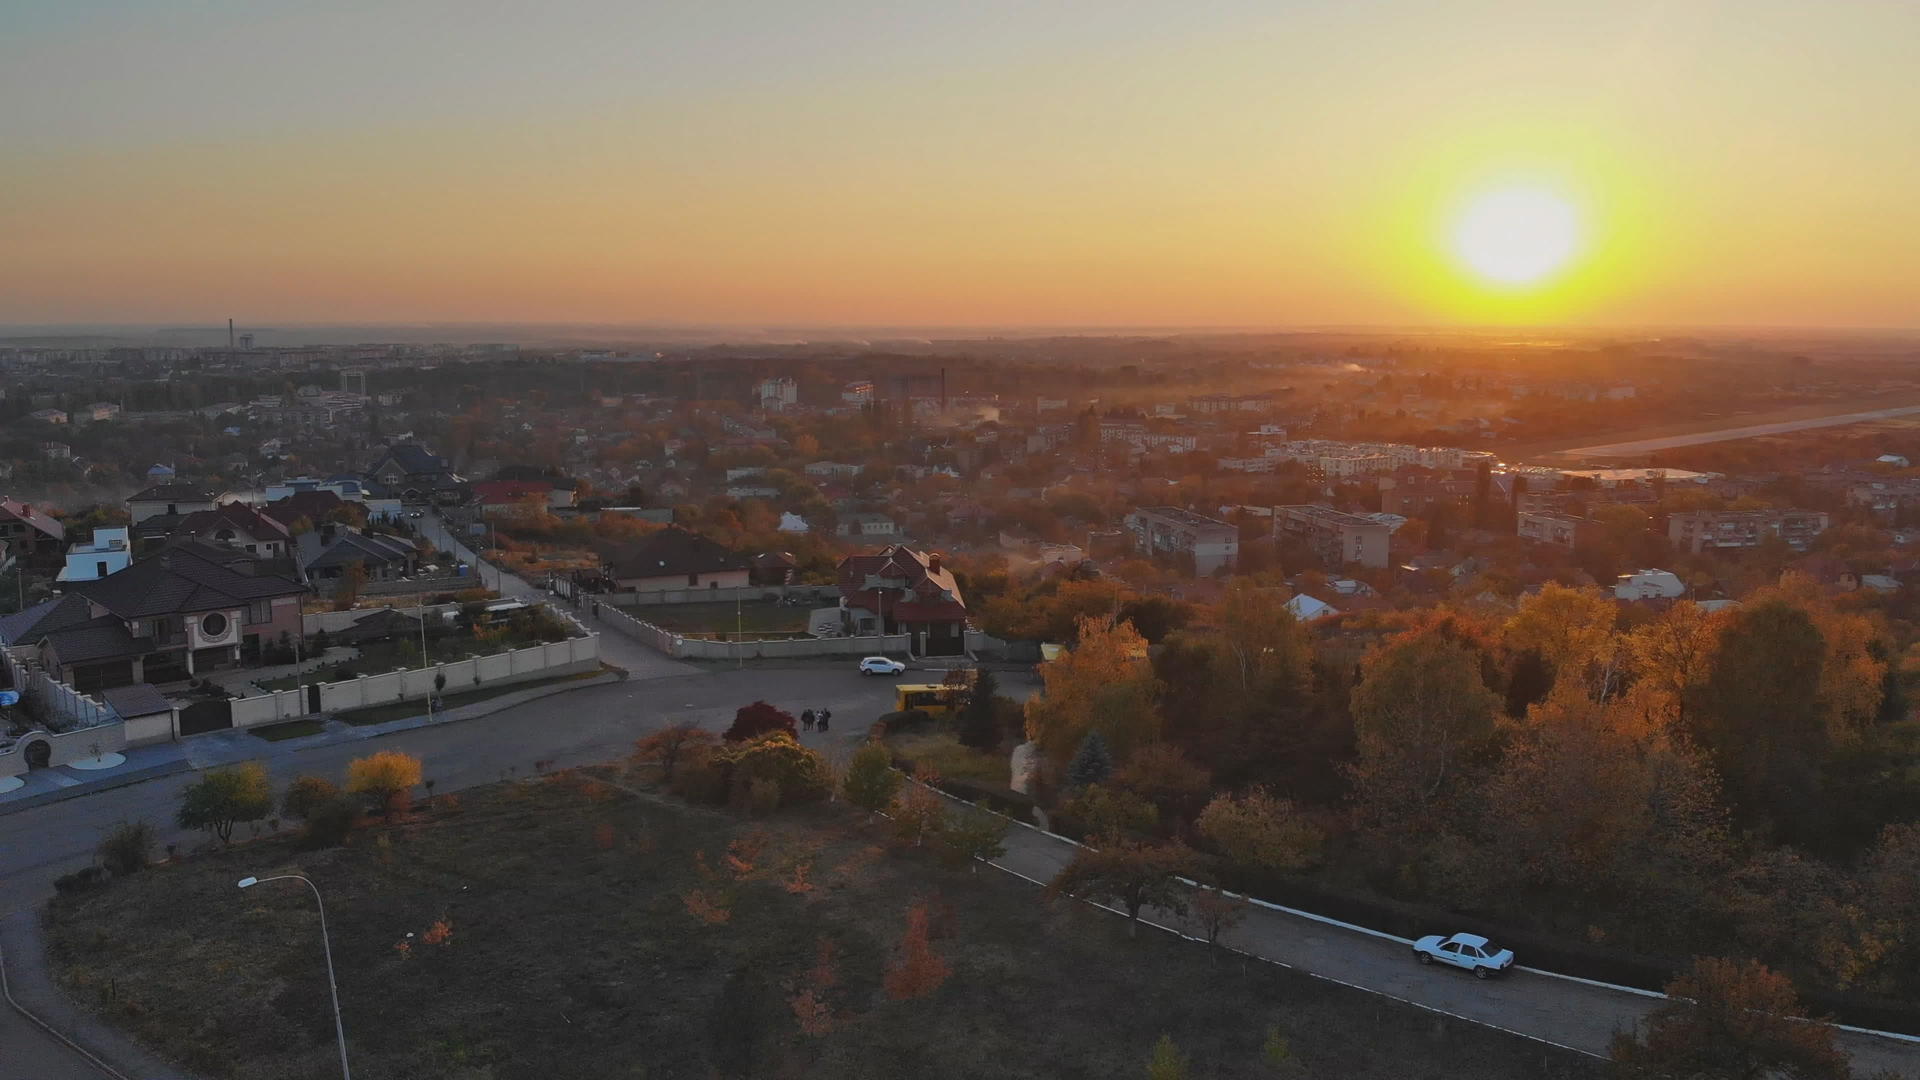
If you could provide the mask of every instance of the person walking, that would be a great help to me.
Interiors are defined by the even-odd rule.
[[[803,711],[800,718],[803,731],[811,732],[814,728],[815,720],[815,715],[812,709],[808,708]]]
[[[830,710],[824,708],[819,711],[816,717],[817,727],[819,731],[824,732],[828,730],[828,724],[830,717]]]

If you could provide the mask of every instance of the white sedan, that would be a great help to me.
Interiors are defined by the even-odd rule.
[[[898,675],[906,671],[906,665],[882,656],[873,656],[862,659],[859,664],[859,669],[863,675]]]
[[[1421,964],[1443,963],[1471,971],[1478,978],[1484,979],[1507,970],[1514,962],[1514,954],[1509,950],[1492,945],[1485,937],[1464,933],[1458,933],[1448,937],[1429,935],[1414,942],[1413,949]]]

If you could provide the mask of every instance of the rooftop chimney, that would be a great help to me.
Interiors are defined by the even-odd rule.
[[[929,555],[928,564],[929,572],[934,573],[940,572],[943,559],[942,553],[938,552],[934,552]]]

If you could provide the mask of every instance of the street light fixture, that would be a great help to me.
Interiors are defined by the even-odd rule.
[[[296,880],[305,883],[314,894],[319,911],[324,951],[326,961],[330,993],[332,1000],[343,1080],[350,1080],[351,1076],[340,1007],[323,902],[317,886],[309,879],[300,875],[280,875],[266,878],[250,876],[240,879],[237,883],[237,888],[246,889],[258,884],[284,880]]]

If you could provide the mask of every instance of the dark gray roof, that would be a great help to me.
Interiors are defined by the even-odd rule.
[[[211,502],[215,497],[213,493],[197,485],[184,483],[155,485],[129,496],[128,501],[183,502]]]
[[[114,658],[139,656],[154,651],[155,645],[150,637],[134,638],[120,619],[110,615],[47,634],[43,642],[59,659],[63,665],[83,663]]]
[[[128,719],[172,711],[172,703],[149,683],[137,683],[131,685],[107,689],[100,692],[104,702],[123,719]]]
[[[430,453],[423,446],[411,443],[399,443],[388,447],[386,452],[368,473],[376,473],[390,460],[402,471],[410,475],[428,475],[450,473],[446,460]]]
[[[750,569],[750,560],[716,542],[677,526],[669,526],[633,544],[612,546],[602,551],[603,561],[615,579],[633,579]]]
[[[250,572],[235,567],[258,569],[258,565],[232,549],[188,541],[132,564],[126,569],[97,580],[72,583],[68,588],[125,619],[212,610],[240,605],[253,600],[293,595],[306,591],[304,584],[270,573]]]
[[[84,623],[92,618],[90,605],[84,597],[69,593],[46,601],[17,613],[0,618],[0,645],[35,645],[50,632]]]
[[[398,562],[403,564],[416,551],[411,543],[384,536],[348,532],[342,534],[322,552],[305,565],[309,571],[353,564],[384,565]]]

